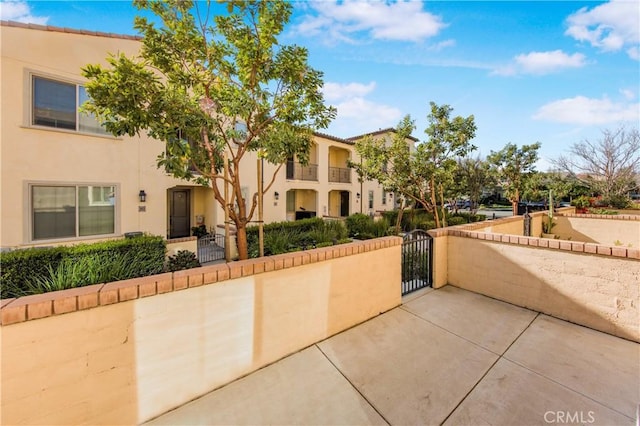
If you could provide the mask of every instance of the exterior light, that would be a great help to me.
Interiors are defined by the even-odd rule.
[[[279,199],[280,194],[276,191],[274,193],[274,198],[277,202]]]
[[[356,192],[356,199],[359,200],[361,196],[362,195],[358,192],[357,194]]]
[[[146,202],[146,192],[144,190],[140,190],[138,195],[139,197],[139,201],[142,203]]]

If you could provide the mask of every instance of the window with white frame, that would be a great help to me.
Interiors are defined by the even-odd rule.
[[[42,126],[88,133],[107,135],[106,131],[93,114],[78,111],[80,106],[89,99],[86,89],[81,85],[51,79],[32,75],[32,102],[31,125]]]
[[[385,189],[382,189],[382,196],[381,201],[382,205],[386,205],[386,201],[387,193]]]
[[[83,185],[31,184],[30,188],[31,208],[31,240],[59,239],[116,234],[116,185]]]
[[[369,209],[373,209],[374,205],[374,192],[373,190],[369,190],[368,195],[368,207]]]

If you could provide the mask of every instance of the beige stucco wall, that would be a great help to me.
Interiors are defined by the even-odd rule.
[[[133,294],[136,299],[85,310],[17,323],[0,328],[2,349],[1,424],[135,424],[143,422],[239,377],[400,304],[400,245],[390,246],[373,241],[311,251],[317,258],[327,256],[327,260],[277,270],[256,274],[202,286],[202,276],[207,277],[213,267],[183,271],[180,278],[186,288],[185,272],[193,275],[196,287],[143,297],[143,291],[149,288],[145,280]],[[241,274],[252,261],[230,263],[225,276]],[[279,256],[280,265],[288,260],[294,264],[310,257],[297,253]],[[365,248],[369,251],[341,257],[337,254],[356,252]],[[160,293],[162,282],[149,282]],[[119,289],[121,298],[130,292],[128,287]],[[179,288],[176,272],[172,289]],[[158,279],[166,280],[165,274]]]
[[[569,239],[576,241],[590,242],[615,246],[620,246],[638,248],[640,247],[640,220],[623,220],[607,219],[584,217],[565,217],[561,216],[555,218],[556,225],[553,230],[555,234],[559,235],[563,239]]]
[[[30,125],[31,74],[82,85],[81,67],[89,63],[104,63],[108,52],[120,52],[130,55],[138,50],[138,42],[134,40],[19,28],[2,25],[1,30],[1,82],[2,86],[0,139],[1,179],[0,201],[2,205],[0,232],[0,246],[7,247],[59,244],[61,240],[30,241],[29,224],[29,183],[74,184],[115,184],[119,195],[116,201],[116,236],[131,231],[143,231],[162,236],[167,234],[167,210],[166,203],[167,189],[178,185],[195,186],[168,177],[156,168],[156,158],[163,148],[162,144],[145,136],[116,138]],[[138,193],[143,188],[147,194],[147,203],[139,203]],[[89,239],[73,239],[74,242]]]
[[[581,253],[570,250],[548,249],[518,244],[513,244],[449,235],[447,255],[447,280],[449,284],[476,292],[628,339],[640,341],[640,306],[639,302],[640,261],[627,258]]]

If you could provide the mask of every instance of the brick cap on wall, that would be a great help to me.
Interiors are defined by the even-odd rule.
[[[0,317],[2,326],[103,306],[185,289],[282,269],[292,268],[299,266],[401,245],[402,237],[389,236],[380,238],[308,250],[214,265],[102,284],[93,285],[17,298],[0,300]]]

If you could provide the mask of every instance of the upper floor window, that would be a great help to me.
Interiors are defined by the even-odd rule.
[[[80,107],[89,97],[84,87],[80,85],[36,76],[32,76],[32,125],[43,126],[99,134],[107,134],[94,115],[78,111]]]

